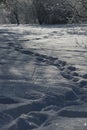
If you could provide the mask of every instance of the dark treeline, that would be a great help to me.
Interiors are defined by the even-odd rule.
[[[34,24],[32,23],[38,24],[36,23],[43,24],[57,24],[74,23],[79,23],[86,22],[87,20],[87,0],[54,0],[0,0],[0,23],[4,23],[21,24],[30,24],[28,23]]]

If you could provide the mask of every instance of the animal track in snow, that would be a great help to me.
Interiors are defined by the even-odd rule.
[[[18,52],[28,55],[36,56],[36,60],[40,62],[44,62],[45,64],[52,65],[56,67],[60,70],[61,75],[68,80],[72,81],[73,83],[79,86],[83,85],[81,86],[87,85],[87,82],[82,80],[80,84],[78,84],[78,80],[79,82],[80,78],[87,79],[87,74],[81,75],[77,73],[77,68],[76,67],[69,64],[65,61],[58,59],[60,58],[49,56],[42,54],[34,52],[31,50],[27,50],[23,48],[19,45],[18,47],[15,47],[16,45],[14,47],[16,51],[20,51]]]
[[[14,104],[19,102],[11,98],[3,96],[0,96],[0,104]]]

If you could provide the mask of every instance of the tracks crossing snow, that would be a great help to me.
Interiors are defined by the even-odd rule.
[[[0,69],[1,67],[0,76],[0,92],[1,90],[0,96],[0,109],[1,121],[5,123],[3,127],[3,123],[0,124],[2,129],[0,130],[12,130],[10,129],[19,130],[29,129],[48,130],[54,127],[59,130],[63,129],[64,130],[75,130],[80,129],[82,130],[87,128],[86,126],[87,118],[86,116],[87,114],[86,110],[87,106],[86,101],[87,103],[87,72],[80,73],[80,68],[85,67],[86,65],[86,39],[82,29],[85,27],[75,27],[76,30],[72,31],[72,27],[65,27],[65,29],[62,27],[58,27],[54,29],[52,28],[40,27],[34,26],[36,27],[29,26],[29,28],[25,26],[17,27],[10,26],[10,29],[7,26],[1,27],[0,36],[1,41],[0,42],[0,48],[1,52],[0,59]],[[80,31],[79,36],[84,36],[84,43],[83,45],[75,35],[78,35],[77,31]],[[68,56],[73,59],[74,57],[74,62],[70,60],[70,63],[67,59]],[[68,43],[70,39],[76,38],[72,43]],[[77,65],[73,63],[79,63],[81,65],[79,69]],[[78,107],[84,107],[78,111]],[[82,122],[81,127],[77,126],[81,123],[78,122]],[[67,123],[70,123],[69,127],[67,127]],[[84,29],[85,33],[86,33],[86,28]],[[66,33],[70,35],[66,36]],[[81,57],[81,63],[79,60]],[[76,62],[75,58],[78,59]],[[41,79],[38,78],[40,75]],[[64,123],[64,126],[61,124]],[[54,42],[54,44],[51,43]],[[36,80],[39,79],[39,81]],[[30,82],[33,81],[33,83]],[[77,125],[76,123],[77,120]]]

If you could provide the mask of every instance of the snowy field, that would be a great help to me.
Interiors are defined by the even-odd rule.
[[[87,25],[60,25],[54,26],[22,25],[18,26],[14,25],[1,25],[0,28],[0,130],[87,130]]]

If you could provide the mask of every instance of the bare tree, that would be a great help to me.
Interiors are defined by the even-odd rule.
[[[80,0],[81,4],[80,15],[81,17],[86,18],[87,21],[87,0]]]
[[[67,4],[72,8],[73,12],[73,16],[71,20],[72,21],[76,22],[74,21],[78,22],[81,21],[79,22],[87,20],[87,1],[85,0],[73,0],[75,1],[70,0],[66,0]]]
[[[33,4],[33,0],[2,0],[2,2],[3,2],[5,6],[5,10],[7,11],[9,15],[8,14],[8,18],[10,22],[10,23],[19,25],[20,23],[24,24],[25,22],[25,24],[34,23],[38,23],[38,20],[36,19],[38,19],[36,15],[37,15],[35,7]]]
[[[39,0],[33,0],[33,4],[36,12],[36,14],[39,24],[44,24],[46,21],[47,16],[46,7],[45,9],[43,1]]]
[[[25,23],[27,24],[30,23],[49,24],[57,24],[74,23],[78,23],[80,21],[87,21],[87,0],[55,0],[1,0],[0,3],[3,2],[6,6],[7,10],[9,13],[10,14],[9,17],[11,23],[16,23],[18,26],[21,22],[22,24]]]
[[[67,4],[66,0],[33,0],[33,2],[35,6],[37,14],[38,19],[40,24],[46,23],[47,25],[47,23],[50,24],[67,23],[68,23],[69,17],[72,17],[72,10],[71,6],[68,5],[70,4]]]
[[[11,23],[16,23],[18,26],[20,24],[18,12],[19,4],[20,4],[18,0],[6,0],[5,2],[7,10],[10,11],[10,17]]]

